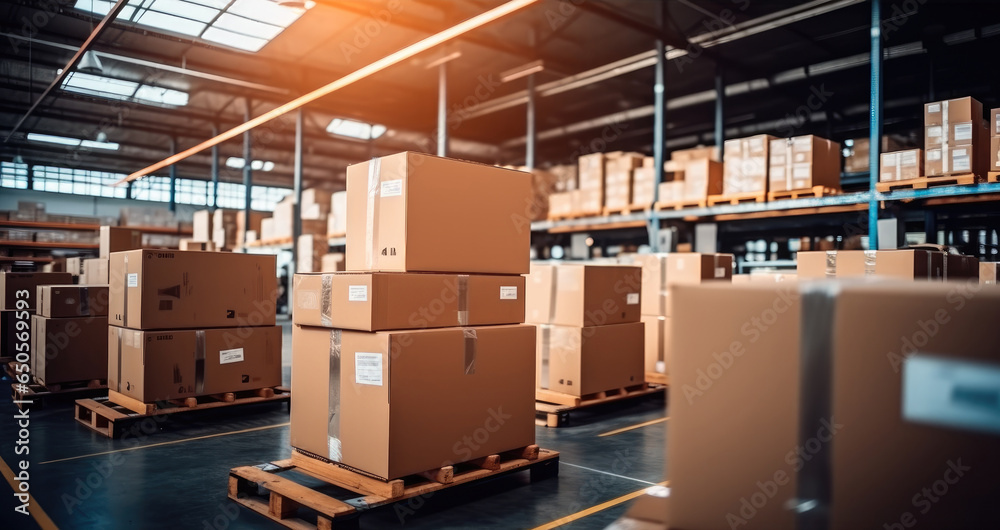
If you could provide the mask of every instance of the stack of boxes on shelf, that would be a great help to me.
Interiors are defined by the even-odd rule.
[[[654,158],[650,157],[643,157],[641,166],[634,169],[632,173],[632,208],[649,208],[655,201],[655,197],[657,182],[657,175],[655,169]]]
[[[52,284],[71,284],[73,280],[71,274],[63,272],[45,273],[22,273],[0,272],[0,358],[5,362],[15,362],[24,367],[20,373],[28,372],[32,364],[32,316],[36,313],[38,286]],[[21,383],[30,382],[27,375],[24,381],[17,381]]]
[[[330,237],[342,237],[346,236],[347,230],[347,225],[346,221],[347,215],[347,191],[339,191],[332,194],[330,198],[330,208],[327,227],[327,235]]]
[[[1000,108],[992,110],[989,123],[990,137],[989,164],[989,172],[1000,172]],[[991,181],[998,181],[994,177]]]
[[[537,220],[552,218],[559,218],[571,216],[575,213],[574,209],[579,197],[577,184],[578,180],[579,165],[562,165],[549,168],[548,173],[552,178],[547,198],[543,199],[536,195],[539,204],[546,204],[546,215]]]
[[[861,250],[837,251],[821,251],[799,252],[797,259],[797,270],[799,278],[806,279],[874,277],[908,280],[957,281],[979,280],[980,272],[979,260],[975,257],[949,253],[940,248],[919,248],[917,249],[868,251]]]
[[[797,190],[805,190],[819,185],[832,190],[840,190],[841,158],[840,144],[814,135],[806,135],[785,139],[774,139],[770,141],[769,156],[769,191],[773,193]]]
[[[923,150],[918,148],[892,152],[882,153],[880,157],[879,182],[889,182],[906,181],[923,177],[924,171],[924,155]]]
[[[671,160],[666,162],[664,180],[659,186],[659,203],[668,205],[672,203],[700,203],[704,201],[711,195],[717,195],[722,193],[723,180],[723,165],[719,160],[719,150],[714,147],[698,147],[671,152]]]
[[[764,195],[768,190],[768,168],[771,143],[778,138],[765,134],[739,139],[726,140],[724,144],[724,174],[722,195],[731,196],[750,194]]]
[[[535,328],[524,324],[524,274],[528,270],[529,233],[511,221],[531,199],[530,174],[416,153],[400,153],[349,167],[347,173],[348,198],[347,273],[295,276],[293,340],[291,442],[298,456],[315,457],[388,481],[534,444],[534,397],[531,379],[534,367]],[[473,443],[461,442],[486,428],[490,435]]]
[[[298,252],[296,262],[296,273],[329,272],[345,271],[345,255],[341,253],[328,253],[329,245],[329,239],[324,235],[301,235],[298,240]]]
[[[604,202],[604,186],[606,166],[604,153],[592,153],[578,158],[578,190],[571,192],[572,208],[574,214],[585,215],[601,215]]]
[[[924,106],[925,174],[929,177],[971,175],[984,178],[988,169],[987,158],[984,153],[989,147],[989,136],[984,118],[982,104],[972,97],[962,98],[929,103]]]
[[[327,235],[328,227],[328,217],[332,204],[331,192],[313,188],[302,191],[302,204],[300,209],[301,227],[301,235]],[[263,219],[261,225],[259,237],[263,243],[286,242],[293,237],[293,228],[295,199],[294,195],[290,195],[276,205],[272,217]]]
[[[634,172],[643,166],[646,157],[637,153],[614,152],[605,155],[605,193],[604,206],[606,211],[619,212],[636,207],[647,207],[652,203],[640,204],[634,200]]]
[[[234,250],[245,245],[244,234],[245,229],[253,233],[259,233],[264,214],[259,212],[251,211],[249,225],[247,225],[245,211],[218,209],[213,212],[209,210],[201,210],[194,213],[192,242],[197,243],[211,243],[212,247],[204,250]]]
[[[100,233],[99,258],[82,260],[82,274],[80,278],[80,283],[88,285],[109,285],[109,260],[112,253],[142,248],[142,233],[138,230],[122,227],[101,226]]]
[[[108,379],[110,400],[125,407],[146,410],[142,403],[271,388],[281,384],[281,328],[276,326],[275,303],[277,296],[275,257],[217,252],[132,250],[112,253],[110,260],[110,326],[108,330]]]
[[[645,381],[643,365],[644,332],[640,317],[642,271],[639,267],[623,265],[540,262],[531,265],[526,297],[527,321],[538,325],[538,339],[536,369],[536,394],[539,401],[562,402],[561,396],[585,397],[603,392],[643,385]]]
[[[868,173],[870,164],[870,138],[847,139],[844,144],[844,171],[847,173]],[[907,143],[905,138],[899,137],[892,135],[886,135],[882,137],[882,144],[880,152],[884,153],[900,151],[907,148]]]
[[[32,317],[32,351],[31,372],[36,382],[51,389],[57,385],[97,381],[103,385],[108,375],[108,324],[109,290],[107,285],[39,285],[37,289],[37,314]]]

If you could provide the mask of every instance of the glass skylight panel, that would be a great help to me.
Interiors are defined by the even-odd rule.
[[[203,33],[202,38],[206,40],[221,43],[231,47],[252,52],[258,51],[268,43],[268,40],[239,34],[217,28],[212,26]]]
[[[175,32],[196,37],[200,35],[207,26],[207,24],[189,19],[153,11],[145,11],[140,16],[137,22],[141,24],[158,28],[163,28]]]
[[[185,92],[159,87],[148,85],[143,85],[136,91],[135,96],[136,99],[159,103],[171,106],[186,106],[189,101],[189,95]]]
[[[373,125],[353,120],[337,118],[331,121],[327,128],[327,132],[338,135],[365,140],[376,139],[386,132],[386,127],[382,125]]]
[[[227,13],[220,16],[214,26],[221,29],[241,34],[260,38],[268,40],[272,39],[283,31],[283,27],[276,26],[249,19],[239,16]]]
[[[189,96],[186,92],[149,85],[140,85],[139,83],[72,71],[67,77],[62,86],[63,89],[72,92],[120,100],[134,99],[141,102],[174,106],[184,106],[188,104]]]
[[[221,9],[200,5],[199,3],[182,0],[156,0],[151,9],[162,13],[195,20],[206,23],[210,23],[218,14]]]
[[[290,25],[301,16],[303,10],[284,7],[274,2],[267,0],[236,0],[228,10],[228,12],[254,20],[286,27]]]

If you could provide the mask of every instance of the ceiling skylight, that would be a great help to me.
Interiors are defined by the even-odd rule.
[[[28,133],[26,138],[30,141],[63,145],[71,147],[79,147],[112,150],[118,150],[120,146],[118,143],[106,142],[101,142],[41,134],[32,133]]]
[[[269,172],[274,170],[275,166],[274,162],[270,161],[254,160],[251,163],[251,170]],[[226,161],[225,165],[230,168],[237,169],[243,169],[245,166],[245,159],[237,157],[229,157]]]
[[[383,125],[373,125],[353,120],[337,118],[332,120],[326,129],[329,133],[358,139],[367,140],[376,139],[386,132],[386,127]]]
[[[128,81],[78,72],[71,72],[63,82],[62,89],[71,92],[113,99],[138,101],[143,103],[173,106],[184,106],[188,104],[189,95],[185,92]]]
[[[315,3],[310,1],[304,2],[305,9],[284,6],[273,0],[130,0],[116,20],[121,23],[131,23],[198,38],[215,43],[246,51],[257,52],[294,22]],[[75,8],[99,15],[106,15],[115,2],[108,0],[76,0]]]

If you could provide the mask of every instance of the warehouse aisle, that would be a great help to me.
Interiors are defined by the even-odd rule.
[[[162,426],[151,420],[123,440],[105,439],[74,422],[71,404],[56,404],[30,414],[30,491],[44,512],[60,528],[108,529],[125,527],[214,529],[273,528],[272,522],[225,499],[227,473],[230,468],[289,458],[290,454],[287,405],[261,405],[238,417],[218,411],[189,418],[172,418]],[[535,428],[539,446],[561,451],[560,477],[529,484],[528,473],[519,473],[390,506],[363,515],[360,528],[535,528],[662,482],[666,428],[662,399],[655,397],[573,416],[571,427],[559,429]],[[624,512],[629,502],[623,501],[601,511],[578,518],[561,528],[602,529]],[[0,495],[0,528],[34,528],[28,517],[10,520],[14,504],[10,495]],[[18,434],[11,414],[2,415],[8,420],[0,422],[0,439],[15,440]],[[284,382],[289,383],[290,324],[284,320]],[[20,458],[11,444],[0,449],[3,462],[16,472]],[[0,406],[11,413],[16,410],[5,391]]]

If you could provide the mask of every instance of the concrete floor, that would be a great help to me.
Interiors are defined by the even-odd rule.
[[[288,458],[290,454],[287,407],[280,403],[241,409],[238,415],[222,411],[168,419],[151,434],[128,440],[109,440],[74,422],[71,402],[52,404],[30,414],[30,491],[38,508],[60,528],[148,528],[214,530],[278,527],[273,522],[226,499],[228,469]],[[536,427],[538,445],[561,452],[560,472],[556,478],[530,483],[526,471],[442,492],[400,508],[390,506],[365,513],[360,519],[361,529],[397,527],[418,529],[471,528],[534,528],[643,489],[664,480],[664,451],[667,422],[661,422],[602,437],[603,433],[664,418],[664,399],[650,396],[630,403],[580,411],[572,416],[570,426],[558,429]],[[5,389],[0,399],[0,451],[3,463],[17,474],[21,456],[15,454],[16,422],[12,415],[16,410]],[[571,529],[602,529],[623,514],[630,502],[621,502],[559,527]],[[10,493],[0,494],[0,529],[40,528],[34,518],[14,513],[16,501]],[[290,366],[290,325],[285,321],[284,380],[288,385]],[[0,488],[10,488],[8,479]]]

